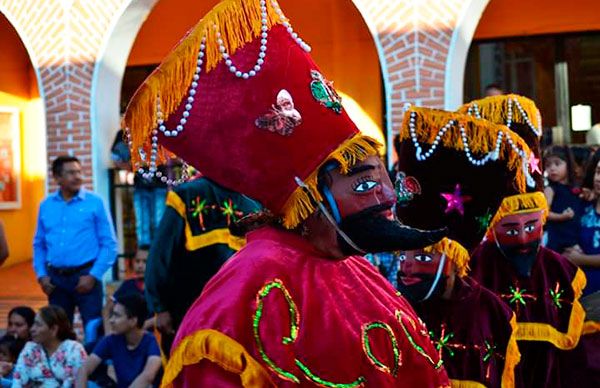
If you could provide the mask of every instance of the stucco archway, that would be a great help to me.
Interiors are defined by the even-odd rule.
[[[448,56],[445,73],[444,96],[444,109],[450,110],[454,110],[463,104],[463,95],[465,68],[466,61],[468,53],[474,34],[482,15],[490,0],[470,0],[463,8],[459,16],[453,33],[448,51]]]

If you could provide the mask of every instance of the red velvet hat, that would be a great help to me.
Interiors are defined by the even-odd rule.
[[[488,224],[505,195],[526,192],[528,181],[533,185],[528,173],[528,160],[531,152],[526,144],[520,137],[505,126],[494,124],[488,121],[457,113],[424,108],[411,108],[405,114],[399,137],[400,141],[398,169],[405,174],[404,181],[413,180],[412,187],[419,188],[407,202],[398,207],[398,215],[405,224],[424,229],[448,227],[449,237],[470,250],[480,242],[486,231]],[[399,191],[406,191],[400,186]]]
[[[492,96],[477,100],[472,101],[460,107],[458,112],[471,115],[475,117],[485,119],[496,124],[505,125],[520,136],[528,145],[532,152],[534,157],[530,161],[530,173],[535,180],[537,190],[543,190],[543,173],[541,163],[541,148],[540,143],[543,132],[542,128],[541,117],[539,110],[533,101],[525,97],[514,94],[506,94],[508,95]]]
[[[362,136],[341,105],[341,98],[310,57],[310,48],[294,31],[275,0],[224,0],[209,12],[182,40],[136,92],[128,107],[122,124],[130,130],[133,162],[148,163],[152,171],[165,154],[163,147],[179,156],[209,178],[228,188],[245,194],[259,201],[275,214],[281,216],[286,227],[293,228],[312,213],[321,197],[317,189],[317,171],[327,160],[338,160],[343,172],[356,162],[376,153],[379,145],[375,140]]]

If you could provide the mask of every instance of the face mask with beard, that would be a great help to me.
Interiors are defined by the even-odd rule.
[[[401,281],[401,277],[407,276],[403,272],[399,271],[398,274],[398,281],[397,288],[400,293],[413,305],[435,296],[442,295],[445,291],[447,279],[447,275],[441,275],[436,284],[436,275],[428,274],[413,274],[412,276],[420,279],[421,281],[410,285],[406,284],[406,285]]]
[[[446,236],[447,232],[446,228],[429,231],[412,228],[402,224],[397,220],[390,220],[384,217],[381,213],[391,208],[386,205],[379,205],[361,211],[352,215],[344,217],[339,224],[339,228],[360,248],[369,253],[388,252],[400,250],[410,250],[419,249],[434,244]],[[338,242],[344,254],[349,255],[359,253],[354,249],[338,234]]]
[[[511,264],[519,276],[524,277],[530,277],[532,268],[536,258],[540,245],[540,240],[532,241],[526,244],[511,245],[505,244],[499,244],[496,239],[496,245],[502,254]]]

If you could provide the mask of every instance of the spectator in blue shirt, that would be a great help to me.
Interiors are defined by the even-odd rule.
[[[160,353],[157,342],[153,335],[145,331],[143,327],[147,312],[145,299],[137,293],[123,295],[116,299],[110,319],[110,323],[114,334],[104,337],[96,346],[94,350],[78,373],[76,387],[81,388],[87,387],[88,378],[103,361],[112,360],[117,380],[117,387],[146,388],[152,385],[161,367]]]
[[[35,272],[42,289],[49,299],[49,303],[63,307],[72,323],[75,306],[79,309],[84,324],[101,316],[102,302],[103,298],[101,280],[103,275],[112,265],[116,259],[117,245],[112,222],[103,200],[97,195],[82,188],[82,172],[79,160],[71,156],[60,156],[52,162],[52,173],[60,189],[49,196],[40,204],[37,228],[34,238],[34,253],[33,264]]]

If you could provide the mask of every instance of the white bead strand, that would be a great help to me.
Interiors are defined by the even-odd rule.
[[[286,18],[284,14],[276,0],[271,0],[271,4],[275,11],[277,13],[282,24],[287,30],[290,35],[304,51],[309,52],[311,51],[311,46],[309,45],[301,38],[298,35],[293,29],[289,22]]]
[[[198,82],[204,60],[206,45],[206,38],[203,37],[198,52],[196,69],[186,98],[186,102],[182,116],[179,120],[179,122],[174,130],[169,130],[166,126],[164,120],[164,116],[161,109],[160,96],[157,97],[156,105],[157,113],[157,129],[167,137],[177,137],[180,133],[184,131],[191,110],[195,101],[195,96],[197,92]]]
[[[216,24],[213,26],[217,36],[217,41],[219,45],[219,50],[223,58],[231,73],[233,73],[237,78],[248,79],[255,76],[262,68],[262,66],[266,57],[268,37],[268,17],[266,4],[266,0],[260,0],[261,18],[261,45],[260,45],[258,57],[252,69],[248,71],[241,71],[233,62],[224,44],[223,40]]]

